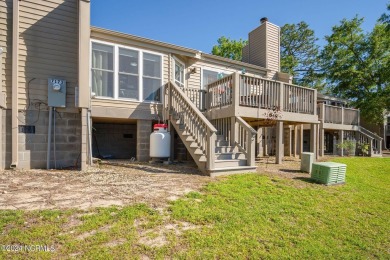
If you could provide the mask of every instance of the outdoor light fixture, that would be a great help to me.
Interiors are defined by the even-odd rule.
[[[241,72],[243,75],[246,74],[246,69],[244,68],[242,68]]]
[[[189,72],[190,74],[194,74],[197,73],[197,69],[195,68],[190,68]]]

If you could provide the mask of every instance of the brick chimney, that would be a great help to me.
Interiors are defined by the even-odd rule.
[[[243,48],[242,61],[245,62],[263,67],[271,70],[271,73],[269,73],[269,78],[275,78],[275,74],[280,71],[280,27],[269,22],[267,17],[260,18],[260,26],[259,26],[248,34],[248,44]]]

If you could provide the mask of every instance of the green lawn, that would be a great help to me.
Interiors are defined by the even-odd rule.
[[[96,209],[89,212],[71,211],[0,211],[0,244],[55,245],[55,252],[12,252],[0,251],[0,258],[63,258],[70,255],[77,258],[106,259],[140,258],[144,255],[153,258],[211,259],[263,258],[350,259],[369,258],[390,259],[390,158],[341,158],[334,161],[347,163],[347,184],[340,186],[325,186],[312,183],[305,179],[288,179],[258,175],[235,175],[210,184],[200,192],[191,192],[185,197],[172,203],[165,213],[160,213],[143,205],[116,208]],[[142,241],[160,241],[161,236],[165,242],[156,247]]]

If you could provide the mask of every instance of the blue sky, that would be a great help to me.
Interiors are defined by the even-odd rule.
[[[270,0],[266,1],[258,0],[223,0],[194,0],[190,1],[178,0],[115,0],[111,1],[103,0],[91,0],[91,24],[96,26],[131,34],[195,49],[209,53],[219,37],[224,36],[234,39],[247,39],[247,33],[257,27],[261,17],[268,17],[269,21],[280,26],[289,23],[296,23],[300,21],[306,21],[315,32],[320,45],[325,43],[323,37],[330,34],[332,26],[336,25],[344,18],[352,18],[356,15],[365,18],[364,30],[368,31],[372,29],[380,15],[386,11],[387,0]]]

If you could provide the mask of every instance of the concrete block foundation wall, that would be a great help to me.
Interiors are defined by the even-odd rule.
[[[12,146],[11,125],[11,111],[9,110],[1,110],[2,123],[1,128],[1,138],[0,140],[2,152],[1,157],[1,169],[9,168],[9,167],[11,163],[11,156],[12,156],[11,152]]]
[[[23,133],[19,131],[18,136],[18,158],[19,156],[18,168],[25,169],[36,168],[41,169],[46,168],[47,164],[48,119],[48,111],[25,110],[18,113],[19,128],[25,126],[33,126],[35,129],[35,133]],[[51,143],[51,167],[57,166],[58,169],[75,166],[79,166],[80,154],[81,132],[80,113],[70,113],[58,112],[56,115],[56,127],[55,131],[56,135],[55,142],[56,153],[54,156],[54,137],[52,134]],[[3,110],[2,114],[2,144],[3,152],[1,160],[3,168],[8,169],[11,163],[12,141],[11,134],[11,110]],[[53,162],[56,158],[56,163]],[[53,132],[54,135],[54,127]]]
[[[141,162],[150,160],[150,135],[152,131],[152,120],[138,120],[137,123],[137,161],[141,161]]]

